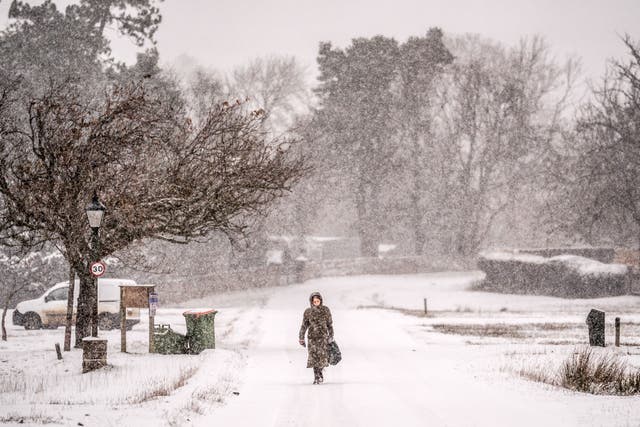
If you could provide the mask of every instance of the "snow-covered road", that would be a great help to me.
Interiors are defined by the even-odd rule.
[[[248,364],[238,396],[198,420],[198,425],[271,426],[483,426],[561,426],[640,425],[640,400],[636,397],[626,398],[582,395],[511,377],[497,370],[504,348],[478,351],[475,346],[461,345],[459,341],[431,342],[412,332],[406,316],[385,310],[357,308],[373,299],[385,297],[384,291],[376,292],[376,284],[356,279],[325,279],[277,290],[262,309],[255,343],[248,351]],[[313,373],[306,367],[306,350],[297,344],[297,333],[308,296],[312,290],[319,290],[333,313],[336,340],[342,349],[343,360],[339,365],[326,369],[324,385],[312,385]],[[486,369],[494,358],[495,375],[487,375]]]

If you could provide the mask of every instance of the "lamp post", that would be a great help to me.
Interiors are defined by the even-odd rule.
[[[89,224],[92,230],[92,258],[94,262],[99,261],[100,257],[99,248],[99,230],[106,208],[99,200],[97,195],[94,191],[92,202],[85,208]],[[91,333],[92,337],[97,337],[98,327],[98,290],[97,285],[98,281],[97,277],[93,276],[92,302],[91,315]]]

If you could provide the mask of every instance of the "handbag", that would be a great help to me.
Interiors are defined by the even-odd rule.
[[[329,364],[331,365],[335,365],[340,362],[342,358],[340,349],[335,341],[333,341],[328,344],[328,354]]]

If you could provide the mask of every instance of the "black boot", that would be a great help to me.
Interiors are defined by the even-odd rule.
[[[322,368],[318,368],[318,382],[319,384],[323,383],[323,375]]]
[[[320,379],[321,374],[319,368],[315,368],[315,367],[313,368],[314,372],[314,380],[313,384],[318,384],[321,382]]]

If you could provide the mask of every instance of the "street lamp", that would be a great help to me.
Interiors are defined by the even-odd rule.
[[[98,262],[100,257],[99,250],[99,230],[106,208],[99,200],[97,195],[94,191],[92,202],[85,208],[89,224],[92,230],[92,258],[94,262]],[[93,337],[97,337],[98,309],[98,289],[97,287],[98,281],[97,277],[93,276],[93,303],[91,317],[91,326],[92,330],[91,334]]]
[[[94,230],[100,229],[102,219],[107,208],[100,202],[96,193],[94,192],[93,196],[92,201],[85,209],[90,227]]]

